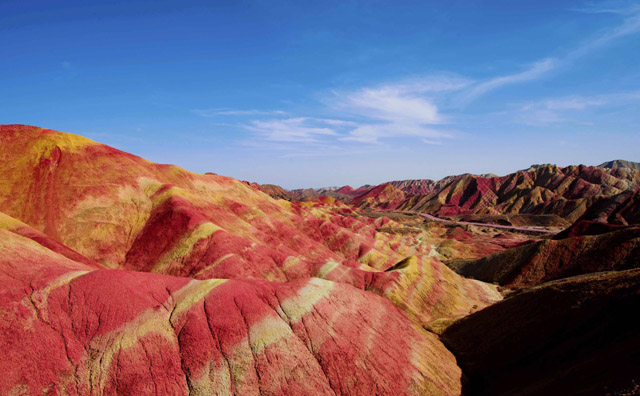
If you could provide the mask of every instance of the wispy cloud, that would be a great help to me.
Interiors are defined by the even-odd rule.
[[[581,7],[570,9],[573,11],[591,14],[601,14],[605,13],[627,15],[640,12],[640,5],[635,1],[618,1],[601,1],[596,3],[590,2]]]
[[[329,136],[338,135],[335,130],[322,125],[323,121],[317,118],[313,119],[304,117],[293,118],[269,120],[254,120],[243,127],[251,131],[261,138],[269,141],[299,143],[311,143],[318,142],[320,136]]]
[[[435,142],[441,143],[441,139],[451,138],[452,134],[447,132],[431,128],[417,124],[394,123],[388,124],[365,124],[361,125],[349,132],[347,136],[341,137],[340,140],[372,144],[376,144],[380,143],[380,139],[402,137],[414,137],[429,138],[431,139],[423,139],[423,143],[426,140],[431,144]]]
[[[564,123],[574,123],[585,124],[584,120],[580,119],[580,114],[588,109],[593,117],[594,110],[598,108],[619,107],[623,105],[640,101],[640,91],[631,91],[588,96],[583,96],[575,95],[557,98],[547,99],[522,105],[517,112],[516,121],[529,125],[541,126]]]
[[[607,100],[602,96],[596,97],[591,97],[572,96],[558,99],[550,99],[543,102],[542,104],[546,109],[551,110],[583,110],[588,107],[594,106],[598,106],[606,104]]]
[[[228,116],[243,117],[235,125],[251,132],[255,142],[264,142],[297,152],[304,152],[307,157],[333,150],[326,147],[337,147],[348,142],[353,142],[376,145],[399,138],[412,138],[424,144],[443,144],[448,139],[461,134],[449,126],[462,116],[466,106],[490,92],[512,85],[535,81],[548,76],[559,69],[565,69],[581,57],[621,38],[640,32],[640,4],[601,3],[597,5],[588,5],[576,11],[595,14],[606,13],[619,15],[618,24],[597,34],[561,55],[540,59],[517,71],[481,80],[473,80],[453,74],[442,74],[344,90],[335,90],[324,97],[322,106],[309,109],[304,116],[293,115],[281,110],[271,110],[216,108],[192,111],[202,117],[219,117]],[[576,122],[585,123],[585,117],[576,117],[577,112],[631,99],[638,93],[615,94],[594,96],[570,96],[544,100],[521,105],[512,112],[517,122],[532,125],[546,125]],[[327,117],[312,117],[311,114],[321,114]]]
[[[626,16],[620,24],[606,30],[582,43],[559,58],[548,58],[537,61],[524,71],[518,73],[499,76],[474,85],[460,96],[460,104],[467,104],[489,92],[507,85],[536,80],[545,76],[555,69],[570,63],[587,54],[609,44],[618,39],[635,34],[640,33],[640,4],[623,4],[618,2],[605,5],[591,5],[575,11],[594,13],[612,13]]]
[[[567,54],[566,59],[571,60],[585,55],[608,44],[613,41],[624,37],[639,33],[640,31],[640,4],[624,8],[616,9],[608,9],[600,8],[598,13],[613,13],[626,16],[622,23],[614,27],[603,32],[599,35],[591,39],[586,41],[575,49]]]
[[[249,110],[245,110],[225,108],[215,108],[211,109],[195,109],[191,111],[198,115],[205,117],[230,116],[239,116],[262,115],[269,115],[282,116],[287,114],[286,112],[279,110],[267,111],[251,109]]]
[[[332,107],[344,113],[359,117],[376,120],[391,122],[437,124],[446,122],[446,118],[439,112],[434,100],[434,96],[439,96],[444,92],[459,90],[468,85],[469,81],[458,78],[443,77],[439,78],[432,77],[428,79],[419,79],[414,81],[383,85],[375,87],[368,87],[345,93],[333,92],[334,97],[330,98]]]
[[[549,58],[536,62],[527,69],[521,72],[497,77],[493,78],[475,85],[467,92],[462,95],[462,103],[468,103],[485,94],[488,92],[506,85],[534,80],[544,75],[553,69],[557,65],[557,60]]]
[[[441,139],[450,138],[452,133],[432,127],[447,122],[447,117],[441,114],[432,96],[438,96],[446,92],[458,90],[468,85],[468,81],[459,78],[445,77],[431,77],[421,79],[407,80],[397,83],[361,88],[348,91],[332,92],[325,102],[325,109],[320,109],[322,113],[331,114],[331,117],[280,117],[284,112],[241,111],[224,109],[213,109],[203,113],[211,116],[228,114],[249,116],[254,115],[268,115],[268,118],[249,120],[238,125],[253,133],[255,139],[263,141],[287,143],[292,150],[300,151],[301,144],[313,145],[314,149],[304,155],[310,156],[317,152],[328,152],[319,148],[321,144],[347,142],[378,144],[384,139],[390,139],[400,137],[411,137],[422,138],[425,144],[439,144]]]
[[[434,124],[442,122],[442,118],[438,111],[437,107],[429,99],[421,97],[417,95],[408,95],[393,87],[383,87],[374,89],[366,88],[338,99],[336,107],[351,114],[372,119],[394,122],[406,120],[413,122]]]
[[[429,138],[434,141],[440,139],[451,137],[451,133],[434,128],[433,126],[448,123],[448,118],[439,111],[437,100],[450,92],[460,90],[468,85],[469,81],[464,79],[445,76],[435,76],[428,78],[409,80],[397,83],[363,88],[347,92],[333,92],[333,96],[328,101],[330,107],[344,116],[351,117],[358,120],[357,124],[344,136],[339,140],[373,144],[380,143],[380,139],[384,139],[400,137],[416,137]]]

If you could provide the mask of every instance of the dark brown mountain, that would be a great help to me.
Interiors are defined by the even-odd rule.
[[[640,269],[596,274],[548,283],[512,296],[453,324],[441,335],[445,343],[454,353],[463,371],[463,395],[580,395],[635,394],[640,371],[640,322],[632,317],[640,308]]]
[[[629,161],[623,160],[612,160],[614,161],[610,161],[600,164],[599,167],[606,168],[629,168],[637,170],[640,170],[640,163],[636,162]]]

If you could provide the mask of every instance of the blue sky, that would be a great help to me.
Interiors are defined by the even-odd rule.
[[[640,161],[640,1],[533,1],[276,1],[139,1],[117,2],[0,0],[0,123],[28,124],[80,134],[157,162],[176,164],[197,172],[210,171],[250,181],[279,184],[287,188],[373,184],[389,180],[440,177],[466,172],[507,174],[535,163],[596,164],[616,158]]]

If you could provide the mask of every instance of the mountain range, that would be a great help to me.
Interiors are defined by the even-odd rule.
[[[444,217],[473,218],[496,216],[503,221],[507,221],[506,216],[521,215],[538,216],[541,223],[555,215],[559,225],[567,225],[579,219],[609,222],[619,224],[638,224],[640,220],[637,216],[640,186],[640,164],[626,161],[612,161],[597,167],[580,165],[561,168],[551,164],[535,165],[526,170],[500,177],[487,175],[482,176],[467,174],[447,177],[438,181],[426,179],[393,181],[374,186],[364,186],[354,190],[349,185],[341,188],[295,190],[289,191],[287,199],[304,200],[316,199],[323,195],[330,196],[361,209],[413,211]]]
[[[212,174],[196,174],[176,166],[157,164],[77,135],[24,125],[1,125],[0,134],[0,340],[4,354],[0,362],[0,394],[140,395],[155,394],[374,395],[540,394],[576,390],[584,393],[623,392],[633,388],[640,365],[640,326],[630,318],[638,305],[639,171],[630,167],[544,166],[502,177],[461,175],[437,181],[411,180],[353,189],[349,186],[303,193]]]

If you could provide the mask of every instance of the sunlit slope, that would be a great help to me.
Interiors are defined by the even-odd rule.
[[[0,204],[6,214],[18,219],[92,260],[108,267],[200,279],[219,278],[247,278],[282,281],[313,277],[326,278],[384,295],[422,324],[443,317],[458,317],[483,307],[500,298],[494,287],[460,277],[432,257],[433,246],[419,236],[377,232],[380,227],[392,228],[399,226],[385,217],[375,220],[359,216],[348,207],[331,199],[313,203],[294,203],[275,199],[246,184],[224,176],[195,174],[171,165],[160,165],[75,135],[27,126],[1,126],[0,133],[2,147]],[[394,271],[382,272],[411,256],[410,265]]]
[[[163,394],[181,395],[220,394],[330,394],[371,395],[433,394],[452,395],[460,392],[460,371],[452,354],[431,334],[414,325],[393,305],[385,299],[344,284],[314,278],[281,283],[256,280],[192,279],[156,274],[99,268],[70,259],[5,228],[0,230],[0,281],[3,286],[0,295],[0,342],[3,346],[3,357],[0,361],[0,393],[5,394]]]

